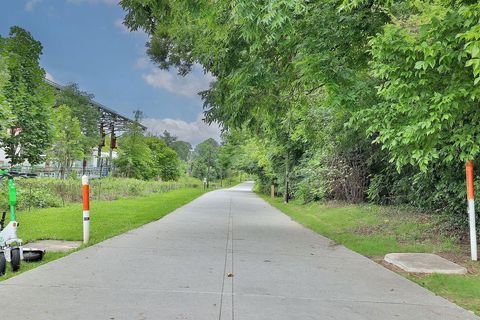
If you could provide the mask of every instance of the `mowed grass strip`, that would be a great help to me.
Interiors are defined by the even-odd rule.
[[[466,266],[470,273],[466,275],[444,275],[436,274],[430,275],[410,274],[403,272],[399,273],[427,288],[436,294],[444,297],[468,310],[480,315],[480,263],[474,262],[468,262],[468,253],[456,238],[442,232],[435,216],[423,214],[416,212],[372,205],[356,205],[336,203],[325,204],[315,203],[305,204],[295,201],[286,204],[279,198],[273,199],[264,195],[259,195],[265,200],[272,205],[306,227],[350,249],[379,262],[385,254],[395,252],[422,252],[447,254],[464,257],[462,261],[456,261]]]
[[[475,274],[461,275],[454,275],[436,274],[425,276],[406,276],[410,279],[425,287],[436,294],[445,298],[468,310],[472,310],[475,314],[480,316],[480,275],[477,271]]]
[[[90,205],[90,244],[94,244],[152,221],[157,220],[176,209],[186,204],[204,193],[203,189],[199,188],[171,190],[170,192],[152,194],[147,196],[109,201],[92,201]],[[51,208],[20,212],[17,217],[20,224],[18,235],[25,241],[44,239],[69,240],[83,240],[83,225],[82,204],[71,204],[61,208]]]
[[[265,200],[303,225],[343,245],[352,250],[372,258],[381,256],[393,252],[439,252],[457,250],[456,239],[434,232],[435,222],[427,221],[424,216],[420,216],[401,210],[394,211],[373,205],[354,205],[338,203],[321,204],[317,203],[302,204],[296,200],[286,204],[280,199],[273,200],[269,197],[262,196]]]
[[[145,224],[159,219],[178,208],[192,201],[206,192],[203,188],[189,188],[169,191],[164,193],[151,194],[147,196],[110,201],[92,201],[90,207],[90,241],[88,245],[92,245]],[[17,213],[17,219],[20,224],[18,232],[19,237],[26,242],[44,239],[67,240],[83,240],[83,223],[82,204],[72,204],[61,208],[36,209],[30,212],[26,211]],[[39,263],[22,263],[20,272],[14,273],[10,272],[10,266],[7,266],[7,275],[0,277],[1,281],[50,261],[60,258],[67,254],[59,253],[47,253],[43,261]]]

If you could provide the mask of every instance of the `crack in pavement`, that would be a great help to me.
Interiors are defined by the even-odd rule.
[[[231,225],[232,221],[231,217],[232,213],[231,198],[230,198],[228,211],[227,222],[227,233],[225,249],[224,268],[222,278],[222,285],[221,289],[220,306],[219,315],[218,319],[221,320],[222,317],[223,303],[225,284],[225,280],[227,276],[227,269],[228,255],[230,239],[233,241],[233,237],[231,237],[231,233],[232,233],[231,229],[232,227]],[[233,308],[232,310],[232,316],[233,314]],[[233,320],[233,315],[232,318]]]

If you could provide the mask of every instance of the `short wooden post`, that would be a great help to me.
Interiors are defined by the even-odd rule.
[[[275,197],[275,186],[273,183],[271,186],[271,198],[274,199]]]

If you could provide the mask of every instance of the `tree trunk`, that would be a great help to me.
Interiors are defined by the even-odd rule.
[[[287,203],[289,202],[289,155],[288,150],[286,154],[285,165],[285,183],[284,198],[284,202]]]
[[[206,183],[207,189],[209,188],[210,176],[210,165],[209,163],[207,170],[207,179]]]
[[[14,144],[12,142],[10,145],[10,151],[8,155],[8,156],[10,160],[10,167],[12,168],[15,163],[15,151],[16,149]],[[10,136],[13,140],[14,134],[14,128],[11,127],[10,130]]]
[[[101,156],[102,146],[99,144],[97,152],[97,167],[100,167],[101,165],[101,159],[102,161]]]
[[[207,171],[207,189],[209,188],[210,176],[210,172],[211,156],[211,150],[209,150],[208,164]]]

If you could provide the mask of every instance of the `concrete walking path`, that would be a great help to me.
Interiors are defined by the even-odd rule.
[[[67,320],[72,319],[104,319],[108,320],[131,319],[261,320],[325,319],[348,320],[430,319],[461,320],[479,318],[364,257],[306,229],[275,209],[251,192],[252,183],[245,183],[232,189],[211,192],[159,220],[42,266],[0,283],[0,293],[3,303],[0,313],[3,319]]]

